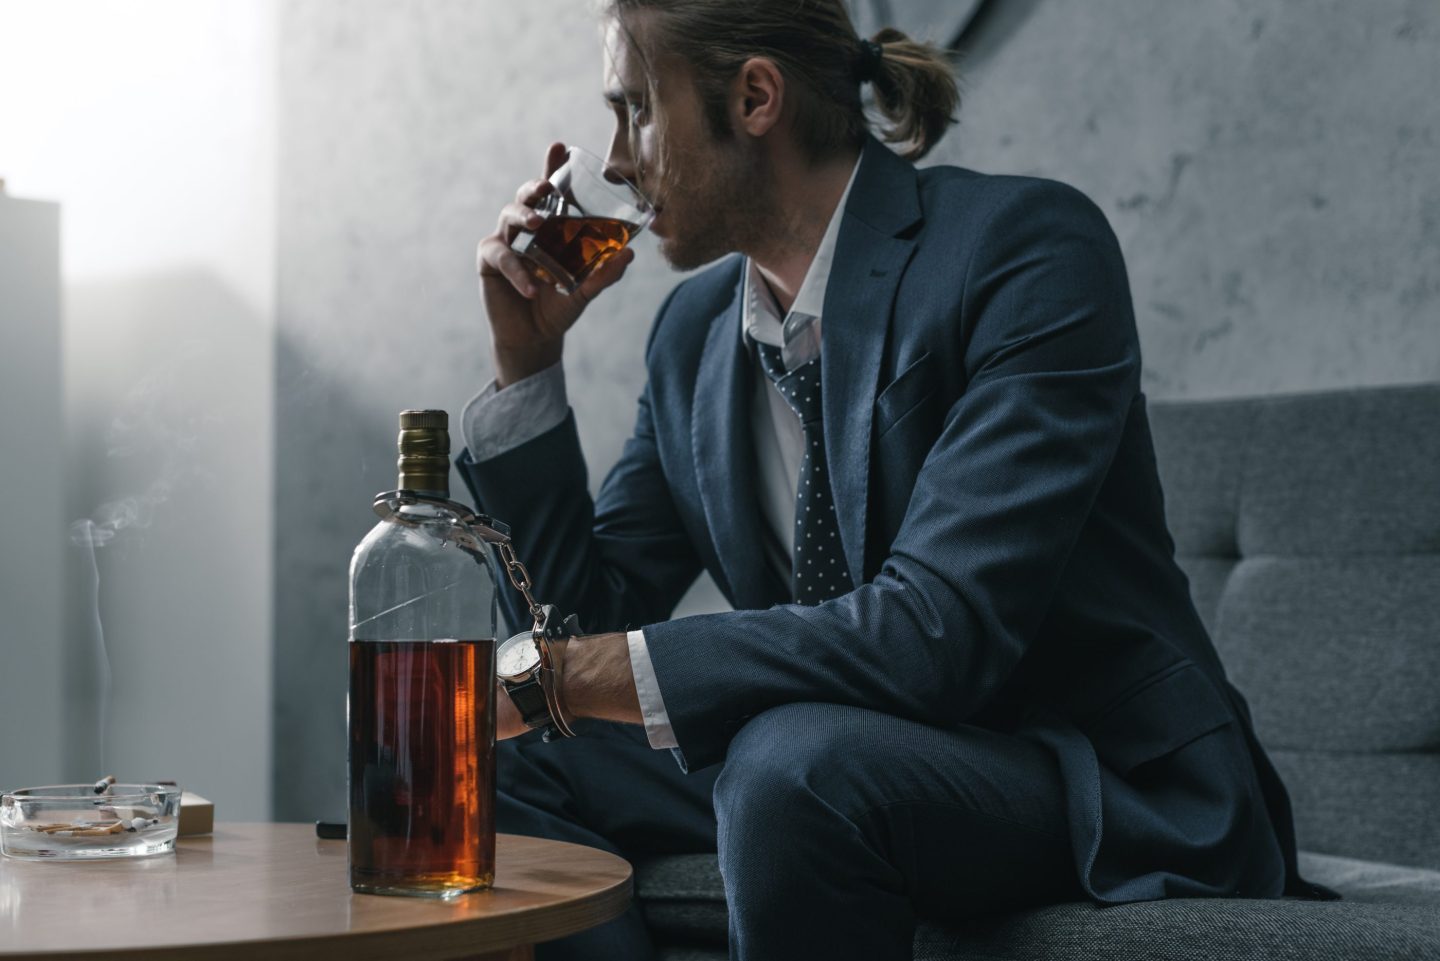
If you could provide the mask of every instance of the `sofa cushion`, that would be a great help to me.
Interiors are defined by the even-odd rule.
[[[1189,578],[1192,597],[1234,684],[1250,701],[1257,734],[1274,759],[1292,793],[1301,848],[1440,868],[1440,824],[1422,815],[1440,794],[1440,700],[1433,692],[1440,673],[1440,429],[1440,385],[1415,385],[1221,401],[1154,403],[1150,422],[1177,559]]]
[[[1215,643],[1231,679],[1249,698],[1257,734],[1268,749],[1382,753],[1440,750],[1440,582],[1440,553],[1426,555],[1349,557],[1260,557],[1243,559],[1234,569],[1219,605]]]
[[[1275,397],[1252,401],[1258,413],[1245,449],[1237,534],[1240,555],[1337,556],[1440,553],[1440,387],[1424,385],[1412,387],[1372,388]]]
[[[1197,961],[1201,959],[1263,957],[1280,961],[1331,958],[1377,961],[1440,958],[1440,872],[1306,853],[1301,854],[1301,870],[1307,877],[1340,890],[1345,900],[1330,902],[1209,899],[1148,902],[1100,909],[1088,904],[1066,904],[1004,916],[948,924],[922,923],[916,933],[916,961],[998,961],[1004,959],[1047,961]],[[661,952],[664,961],[708,961],[725,958],[726,918],[722,887],[715,856],[695,855],[659,859],[637,865],[636,889],[651,928],[671,946]]]
[[[1330,853],[1360,850],[1383,862],[1428,867],[1440,861],[1440,819],[1436,813],[1436,801],[1440,794],[1440,755],[1415,753],[1365,754],[1272,750],[1271,759],[1289,789],[1298,834],[1310,850]],[[1366,813],[1384,811],[1383,818]]]
[[[1167,504],[1167,519],[1179,555],[1211,557],[1426,553],[1440,552],[1440,493],[1434,484],[1440,459],[1440,386],[1428,384],[1214,401],[1163,401],[1150,404],[1150,421]]]
[[[728,917],[724,901],[723,884],[715,855],[697,854],[660,857],[635,864],[635,895],[641,903],[648,927],[667,940],[720,944],[727,943]]]

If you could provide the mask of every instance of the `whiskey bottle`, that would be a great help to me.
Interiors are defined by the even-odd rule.
[[[446,412],[408,409],[400,414],[398,490],[376,496],[375,509],[383,518],[355,548],[350,568],[348,737],[349,863],[351,888],[358,892],[446,898],[491,886],[494,872],[496,563],[491,547],[469,529],[467,509],[448,500],[449,446]]]

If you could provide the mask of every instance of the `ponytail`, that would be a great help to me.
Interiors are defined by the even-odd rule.
[[[950,125],[956,122],[960,96],[954,73],[944,54],[932,45],[914,41],[901,31],[887,27],[876,33],[872,41],[862,42],[860,58],[862,79],[871,81],[876,106],[886,123],[878,133],[888,143],[901,145],[900,155],[914,161],[928,153]],[[866,49],[869,43],[879,47],[879,56],[867,56]]]

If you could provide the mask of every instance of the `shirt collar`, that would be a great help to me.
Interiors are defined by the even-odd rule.
[[[747,256],[744,265],[744,296],[741,315],[742,338],[781,348],[787,369],[794,369],[819,354],[819,324],[844,211],[860,165],[858,158],[844,190],[835,208],[790,310],[782,321],[777,302],[752,260]]]

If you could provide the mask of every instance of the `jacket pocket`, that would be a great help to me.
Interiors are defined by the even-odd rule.
[[[1114,772],[1123,776],[1139,765],[1166,755],[1234,721],[1234,717],[1222,696],[1197,665],[1186,662],[1152,679],[1141,683],[1136,690],[1097,718],[1079,727],[1091,742],[1101,763]]]
[[[876,437],[881,436],[904,416],[929,397],[937,387],[934,377],[934,360],[927,350],[910,364],[889,384],[881,391],[875,402],[875,412]]]

